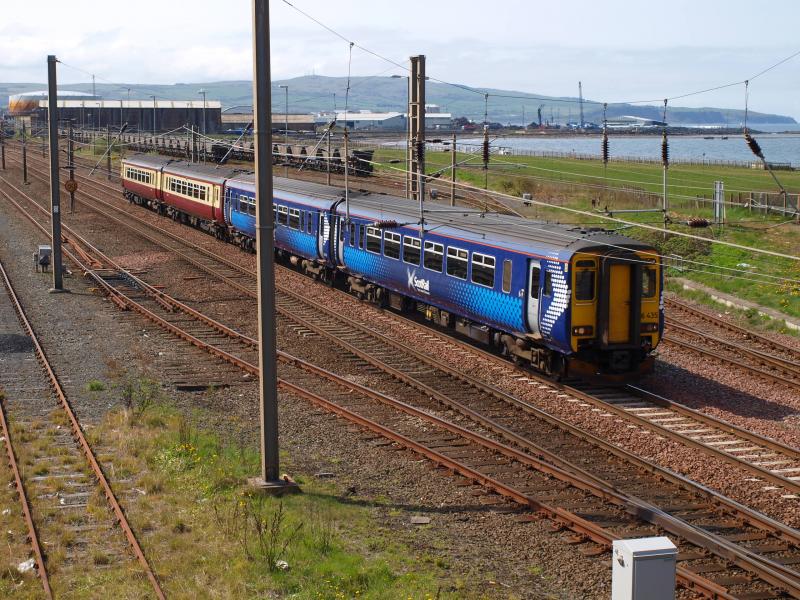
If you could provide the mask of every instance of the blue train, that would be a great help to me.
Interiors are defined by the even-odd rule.
[[[277,254],[306,273],[326,282],[337,282],[362,299],[404,311],[419,311],[428,319],[496,349],[516,361],[553,375],[579,374],[623,377],[652,371],[653,353],[663,333],[663,274],[657,250],[647,244],[605,231],[548,223],[466,209],[426,212],[424,227],[420,225],[418,205],[404,198],[361,192],[349,193],[349,219],[342,189],[276,177],[274,184],[275,245]],[[252,251],[255,246],[255,183],[253,174],[215,169],[144,155],[123,160],[122,174],[126,197]]]

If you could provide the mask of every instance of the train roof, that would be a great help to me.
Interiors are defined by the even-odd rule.
[[[579,225],[550,223],[528,219],[518,216],[484,212],[478,209],[464,208],[455,208],[439,203],[427,202],[427,210],[440,212],[425,212],[425,229],[441,235],[464,239],[477,243],[487,243],[522,252],[531,252],[534,245],[536,254],[549,253],[557,254],[564,250],[572,252],[618,247],[635,250],[653,250],[652,245],[602,229],[590,229]],[[417,202],[400,197],[358,192],[350,194],[350,209],[352,214],[378,221],[396,221],[417,227],[419,220],[419,207]],[[341,214],[345,211],[342,203],[338,209]]]
[[[654,250],[650,244],[609,231],[577,225],[542,222],[511,215],[491,213],[469,208],[455,208],[429,200],[426,205],[428,211],[425,215],[425,230],[449,237],[464,239],[477,243],[486,243],[525,253],[548,254],[558,255],[562,251],[572,252],[616,248],[636,250]],[[349,197],[351,214],[378,222],[393,221],[418,229],[419,217],[418,202],[397,196],[350,190]],[[152,168],[168,166],[170,172],[201,178],[230,179],[229,185],[255,191],[255,174],[249,171],[188,163],[154,155],[141,154],[126,159],[129,163]],[[345,189],[313,182],[274,177],[274,190],[312,199],[334,202],[344,199]],[[338,212],[344,215],[345,207],[343,202],[338,205]]]
[[[209,182],[221,184],[226,180],[236,176],[241,170],[225,166],[217,166],[213,164],[202,164],[192,163],[182,160],[157,155],[143,154],[138,154],[127,158],[124,161],[134,166],[153,169],[164,169],[170,174],[180,175],[204,180]]]

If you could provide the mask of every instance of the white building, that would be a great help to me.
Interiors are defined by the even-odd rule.
[[[359,110],[355,111],[337,111],[335,115],[337,128],[342,128],[346,125],[349,130],[398,131],[403,131],[408,128],[407,114],[398,112],[373,112],[366,110]],[[426,129],[430,130],[443,129],[450,129],[452,125],[452,114],[439,112],[439,107],[435,105],[426,105]],[[333,118],[333,112],[317,114],[316,121],[317,126],[326,126]]]

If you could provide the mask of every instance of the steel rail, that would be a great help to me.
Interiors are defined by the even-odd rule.
[[[136,303],[112,288],[99,277],[95,275],[95,279],[102,285],[107,288],[110,294],[115,294],[124,298],[123,302],[135,310],[137,310],[166,329],[174,333],[180,337],[204,349],[221,358],[230,362],[252,374],[257,374],[257,367],[242,360],[220,349],[215,348],[211,345],[204,342],[198,338],[165,321],[144,307],[136,306]],[[666,520],[667,525],[677,523],[682,532],[677,534],[690,540],[698,535],[706,539],[694,541],[699,545],[707,547],[710,539],[713,540],[713,536],[700,534],[692,528],[688,528],[685,524],[665,513],[661,513],[658,509],[644,503],[638,507],[633,502],[634,513],[641,517],[644,514],[659,513],[660,519]],[[784,587],[792,588],[792,576],[788,574],[789,580],[778,572],[773,571],[769,573],[771,569],[767,565],[766,569],[768,573],[766,579],[775,578],[772,583]],[[733,550],[734,556],[725,557],[737,564],[741,559],[734,554],[741,553],[741,549],[734,547],[724,540],[718,540],[715,541],[723,547],[716,547],[716,554],[724,556],[726,553],[724,546],[727,544],[729,546],[728,550]],[[536,459],[526,454],[520,454],[519,452],[509,448],[508,451],[514,453],[517,460],[529,462]],[[605,499],[609,499],[605,494],[614,493],[609,490],[597,487],[594,491],[595,494],[599,494]],[[538,469],[548,471],[553,475],[553,467],[540,461],[540,468]],[[417,411],[416,416],[423,418],[432,418],[427,413],[423,413],[412,407],[407,408],[413,411]],[[348,386],[352,388],[354,384],[348,380],[342,380],[342,385]],[[574,484],[574,475],[561,472]],[[162,297],[167,295],[152,288],[156,293]],[[222,330],[229,329],[220,325],[218,329]],[[752,563],[748,563],[748,568],[753,569]],[[281,358],[286,361],[287,356],[283,355]],[[629,503],[627,510],[630,512],[631,506]],[[758,561],[761,557],[751,557]],[[761,568],[766,567],[762,561]],[[594,485],[584,482],[584,485]],[[294,364],[296,360],[290,358]],[[631,502],[629,500],[622,499],[626,502]],[[780,572],[780,565],[778,569]]]
[[[741,326],[729,322],[723,319],[692,306],[674,298],[665,298],[665,304],[683,312],[690,314],[715,326],[735,333],[751,339],[766,346],[789,355],[800,362],[800,350],[772,339],[764,335]]]
[[[624,410],[572,386],[557,384],[545,377],[529,371],[523,372],[543,382],[558,386],[563,390],[594,404],[606,408],[629,421],[648,428],[674,440],[714,456],[751,472],[770,482],[795,492],[800,492],[800,483],[779,475],[713,447],[697,441]],[[202,247],[148,222],[139,217],[96,197],[92,196],[94,200],[115,211],[124,213],[128,218],[122,219],[101,211],[88,202],[87,205],[115,222],[127,227],[150,241],[175,253],[204,271],[213,275],[236,289],[254,298],[255,293],[253,289],[195,259],[186,253],[165,244],[154,236],[131,225],[131,219],[213,260],[249,277],[254,277],[252,272],[225,258],[214,254]],[[672,402],[670,408],[683,415],[730,434],[771,449],[779,449],[782,454],[800,460],[800,453],[773,440],[747,431],[715,418]],[[490,353],[485,353],[504,364],[509,364]],[[483,351],[469,345],[474,351]],[[638,394],[644,391],[636,388]],[[307,303],[308,299],[301,299]]]
[[[673,329],[706,339],[750,356],[757,361],[788,371],[800,374],[800,362],[771,355],[764,351],[759,349],[750,348],[738,342],[728,340],[686,325],[677,322],[672,318],[667,318],[666,323],[670,329]]]
[[[676,346],[682,349],[697,353],[719,361],[733,365],[772,381],[796,388],[800,388],[800,364],[790,362],[755,351],[743,346],[691,328],[668,321],[669,329],[662,338],[662,342]],[[716,351],[704,348],[673,335],[675,330],[699,337],[710,342],[724,347],[729,352],[733,351],[750,357],[755,361],[777,370],[783,371],[783,374],[775,373],[737,359],[726,356]]]
[[[791,491],[800,492],[800,482],[796,482],[746,461],[637,416],[574,387],[554,383],[550,379],[528,371],[523,371],[527,374],[548,383],[596,405],[602,406],[627,420],[656,431],[660,434],[705,452],[751,472]],[[202,247],[171,233],[103,200],[93,197],[98,202],[116,211],[125,213],[128,219],[120,219],[101,211],[108,218],[129,228],[154,243],[175,252],[190,263],[224,281],[233,287],[253,297],[254,290],[206,265],[183,252],[174,249],[155,237],[134,227],[129,223],[132,219],[201,254],[251,278],[252,272],[220,256],[214,254]],[[784,455],[800,460],[800,452],[770,439],[737,427],[718,419],[669,401],[671,409],[685,416],[730,434],[771,449],[780,451]],[[486,354],[508,366],[508,362],[489,353]],[[468,344],[473,351],[486,352]],[[635,388],[639,394],[645,392],[639,388]],[[308,299],[302,298],[303,302],[307,303]],[[321,309],[327,308],[317,304]]]
[[[28,532],[28,537],[37,567],[37,573],[40,579],[46,596],[51,600],[54,596],[51,588],[44,558],[35,525],[32,517],[30,505],[20,472],[13,446],[10,430],[7,423],[2,393],[0,391],[0,423],[10,466],[14,477],[14,482],[20,501],[24,519]],[[12,287],[10,280],[1,261],[0,263],[0,271],[7,293],[18,315],[21,307]]]
[[[128,521],[126,516],[113,491],[85,436],[78,420],[54,371],[51,366],[30,322],[27,318],[19,300],[13,292],[13,288],[9,287],[19,316],[24,328],[33,342],[37,356],[48,378],[61,406],[67,415],[75,439],[83,453],[99,484],[113,513],[123,532],[129,544],[152,586],[157,599],[164,600],[165,596],[159,582],[146,557]],[[65,251],[73,261],[81,264],[78,258]],[[13,201],[6,193],[0,190],[0,194]],[[6,282],[10,287],[10,281],[4,276]]]

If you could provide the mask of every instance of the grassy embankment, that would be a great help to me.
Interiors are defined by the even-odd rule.
[[[169,598],[214,597],[218,598],[291,597],[300,599],[389,598],[427,599],[464,597],[463,583],[449,576],[446,560],[412,548],[376,521],[375,503],[339,495],[334,485],[316,477],[295,473],[304,493],[279,499],[250,493],[245,481],[259,471],[256,451],[243,441],[235,442],[195,425],[212,421],[210,413],[188,418],[163,399],[159,386],[151,381],[134,381],[122,384],[121,392],[128,401],[129,409],[110,413],[99,427],[89,430],[90,442],[100,449],[100,461],[114,461],[113,479],[130,478],[139,498],[127,506],[128,517]],[[84,580],[76,584],[87,593],[101,585],[106,596],[129,597],[123,582],[105,580],[102,573],[87,572]],[[282,460],[293,471],[290,456]]]
[[[663,234],[640,227],[628,227],[603,219],[599,211],[596,218],[568,213],[563,207],[592,211],[607,207],[611,211],[635,208],[661,208],[662,170],[660,165],[612,162],[605,169],[601,161],[510,156],[491,156],[488,180],[488,188],[518,197],[525,192],[531,193],[534,199],[546,202],[551,206],[517,207],[521,212],[535,218],[564,222],[576,222],[611,228],[622,227],[622,232],[654,243],[665,254],[676,254],[701,264],[686,264],[683,271],[672,270],[670,274],[691,279],[724,292],[800,317],[800,286],[787,284],[775,285],[751,282],[756,273],[800,280],[800,262],[768,256],[702,241],[670,235],[665,241]],[[766,249],[793,255],[800,255],[800,229],[784,217],[732,206],[727,207],[728,224],[723,228],[690,228],[684,224],[691,217],[712,217],[711,199],[715,180],[724,181],[727,201],[747,201],[751,192],[777,193],[777,187],[766,171],[733,167],[674,165],[669,168],[670,217],[674,223],[669,228],[712,239],[718,239],[750,247]],[[458,181],[480,187],[485,184],[479,156],[458,153],[457,162],[475,157],[471,164],[458,167]],[[618,213],[618,218],[660,227],[662,217],[660,213]],[[450,165],[450,153],[432,152],[427,153],[427,171],[433,173]],[[776,174],[790,193],[800,193],[800,172],[781,171]],[[375,161],[385,163],[403,156],[403,150],[377,149]],[[378,168],[384,172],[400,164]],[[441,177],[449,179],[449,171],[445,171]]]

